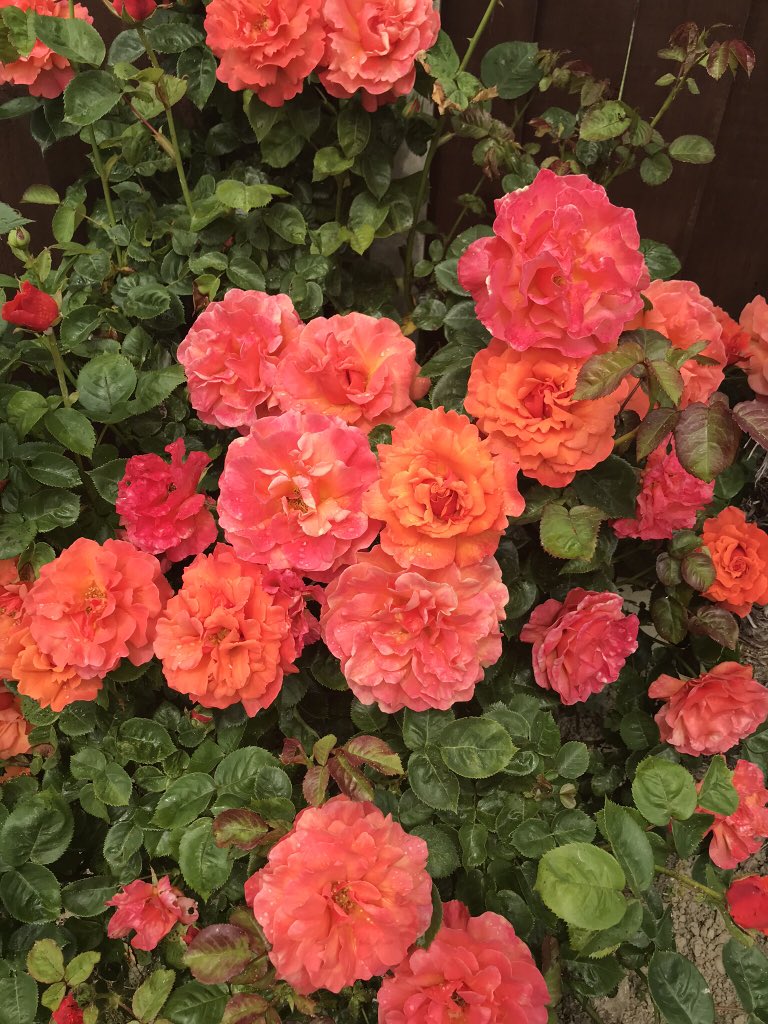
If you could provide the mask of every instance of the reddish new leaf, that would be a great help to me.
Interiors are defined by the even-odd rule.
[[[258,955],[264,954],[269,946],[261,928],[249,907],[241,906],[234,908],[229,917],[229,923],[244,931],[247,935],[251,950]]]
[[[733,56],[750,77],[756,65],[756,55],[754,50],[742,39],[734,39],[730,41],[730,49]]]
[[[241,993],[231,997],[225,1007],[221,1024],[264,1024],[266,1012],[270,1009],[268,1001],[261,995],[254,993]]]
[[[225,810],[214,819],[212,828],[214,841],[217,847],[223,848],[234,847],[244,850],[250,851],[262,844],[263,838],[270,830],[264,819],[254,812],[244,808]]]
[[[399,756],[380,738],[366,735],[362,735],[354,738],[347,742],[343,749],[380,773],[387,776],[402,775],[403,771],[402,763]]]
[[[699,479],[710,482],[731,465],[737,454],[741,436],[725,397],[715,394],[708,404],[694,403],[682,411],[674,430],[677,457],[684,468]]]
[[[686,555],[681,564],[681,574],[686,583],[694,589],[700,592],[707,590],[715,581],[716,573],[712,560],[708,552],[702,549]]]
[[[204,984],[220,984],[231,980],[241,973],[253,959],[253,952],[250,946],[248,934],[242,929],[231,924],[220,924],[204,928],[195,937],[187,949],[183,960],[195,978]]]
[[[638,460],[646,457],[660,445],[669,435],[673,431],[679,415],[678,410],[665,408],[653,410],[649,413],[640,425],[636,437],[636,451]]]
[[[299,764],[308,765],[310,761],[300,741],[294,738],[286,738],[284,742],[283,749],[279,760],[284,764]]]
[[[739,635],[739,627],[736,618],[725,609],[715,606],[699,608],[696,613],[689,618],[689,629],[694,633],[707,636],[728,650],[734,650],[737,646]]]
[[[733,417],[738,426],[754,440],[764,448],[768,449],[768,401],[762,400],[752,400],[737,404],[733,410]]]
[[[302,786],[303,794],[308,803],[313,806],[320,806],[323,802],[326,796],[330,774],[328,766],[315,765],[307,770]]]
[[[373,786],[363,773],[357,769],[343,752],[338,752],[330,761],[328,766],[331,775],[343,793],[353,799],[371,801],[374,795]]]

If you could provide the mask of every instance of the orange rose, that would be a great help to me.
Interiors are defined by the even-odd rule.
[[[20,708],[20,701],[9,691],[0,689],[0,758],[7,759],[18,754],[26,753],[31,748],[27,737],[31,727],[22,714]]]
[[[768,396],[768,304],[763,296],[758,295],[746,305],[740,316],[740,326],[748,335],[749,339],[746,353],[741,364],[747,373],[749,385],[756,394]]]
[[[378,445],[381,477],[365,494],[364,509],[369,516],[385,523],[380,539],[382,548],[402,565],[438,569],[454,563],[461,567],[473,564],[494,553],[507,524],[507,517],[522,513],[525,504],[516,487],[517,466],[510,460],[494,457],[488,442],[481,439],[478,429],[465,416],[440,408],[432,410],[417,407],[393,431],[391,445]]]
[[[0,559],[0,678],[12,678],[11,669],[18,652],[17,637],[21,623],[23,600],[28,588],[20,579],[16,559]]]
[[[702,539],[711,556],[716,572],[716,579],[703,596],[742,617],[749,613],[753,604],[768,604],[768,534],[753,523],[748,523],[742,510],[729,506],[715,517],[706,520],[703,525]]]
[[[59,712],[73,702],[94,700],[104,685],[101,678],[82,679],[74,668],[68,665],[57,667],[49,655],[40,650],[27,628],[21,628],[14,637],[17,654],[12,667],[12,677],[18,680],[18,689],[20,693],[33,699],[43,707]]]
[[[489,435],[493,449],[508,454],[524,474],[547,486],[562,487],[571,482],[578,471],[592,468],[610,455],[613,449],[614,421],[621,401],[616,394],[592,401],[576,401],[572,398],[578,374],[584,360],[565,356],[553,349],[532,348],[523,352],[515,351],[498,339],[474,357],[465,404],[466,411],[476,418],[480,430]]]

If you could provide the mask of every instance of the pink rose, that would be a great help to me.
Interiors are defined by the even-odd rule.
[[[320,581],[353,560],[357,551],[371,545],[381,525],[363,512],[363,494],[378,477],[377,461],[363,433],[339,419],[316,413],[289,412],[255,422],[248,437],[237,439],[229,447],[220,481],[219,518],[227,539],[241,558],[277,569],[290,569]]]
[[[501,570],[493,557],[461,569],[454,563],[443,569],[404,569],[378,546],[370,552],[359,555],[356,563],[346,568],[327,589],[327,605],[320,620],[324,639],[332,653],[340,659],[343,672],[354,694],[364,704],[376,703],[381,710],[391,714],[405,707],[418,712],[431,708],[447,709],[457,702],[471,699],[485,667],[495,663],[501,655],[500,623],[509,594],[501,581]]]
[[[153,884],[136,880],[123,887],[105,905],[117,908],[108,925],[108,938],[122,938],[132,930],[136,932],[130,944],[136,949],[148,951],[155,949],[159,942],[170,932],[177,922],[190,924],[198,918],[197,904],[194,900],[184,897],[182,892],[171,885],[169,877],[165,875]]]
[[[220,61],[216,76],[233,90],[252,89],[265,104],[278,108],[302,91],[305,80],[317,66],[324,52],[325,38],[321,16],[321,0],[213,0],[207,7],[204,25],[207,44]]]
[[[392,320],[351,313],[344,316],[313,319],[286,348],[278,368],[274,392],[283,411],[320,412],[336,416],[366,432],[381,424],[393,425],[414,407],[414,400],[422,397],[429,388],[429,379],[418,377],[419,367],[415,358],[415,346]]]
[[[724,310],[720,307],[714,305],[714,313],[722,328],[722,340],[726,356],[726,365],[741,365],[747,356],[750,342],[750,333],[738,323]]]
[[[695,756],[725,753],[741,740],[752,734],[768,716],[768,691],[754,679],[750,666],[731,662],[722,662],[696,679],[680,679],[663,674],[649,688],[649,696],[666,702],[655,716],[663,742],[668,743],[681,753]]]
[[[431,48],[437,39],[441,22],[432,0],[324,0],[323,15],[327,39],[319,77],[330,95],[341,98],[351,97],[360,90],[363,107],[370,111],[411,91],[415,81],[415,64],[418,53]]]
[[[210,303],[197,319],[178,349],[177,358],[184,367],[192,405],[203,422],[223,428],[246,428],[278,404],[272,392],[279,358],[286,344],[295,340],[302,325],[289,297],[281,294],[271,296],[262,292],[233,289],[227,292],[223,300]]]
[[[614,521],[612,525],[618,537],[631,537],[646,540],[671,539],[675,531],[694,528],[696,521],[697,513],[711,502],[714,494],[714,483],[706,483],[688,473],[678,461],[673,442],[668,452],[666,444],[662,444],[649,455],[641,475],[641,487],[636,500],[636,515],[634,519],[625,518]]]
[[[762,770],[754,763],[739,759],[736,764],[731,781],[738,792],[739,802],[736,811],[729,816],[715,814],[715,819],[707,834],[711,833],[712,837],[709,848],[709,855],[712,862],[722,869],[731,870],[760,850],[764,838],[768,837],[768,795]],[[698,810],[708,813],[704,807]]]
[[[431,880],[426,870],[427,846],[422,839],[410,835],[371,803],[354,801],[341,795],[316,808],[309,807],[297,815],[292,830],[271,849],[266,864],[245,883],[245,897],[272,947],[269,956],[279,978],[304,995],[322,987],[335,993],[357,981],[383,974],[402,960],[412,943],[426,930],[432,915]]]
[[[17,755],[27,753],[30,749],[28,735],[32,727],[23,716],[18,698],[0,685],[0,759],[8,759]]]
[[[520,634],[520,640],[533,644],[533,670],[535,680],[540,687],[557,692],[563,704],[570,705],[584,701],[618,678],[627,658],[637,649],[639,618],[633,614],[622,614],[622,597],[609,592],[599,593],[573,588],[563,603],[552,598],[535,608]]]
[[[313,645],[321,637],[319,620],[307,607],[307,601],[315,602],[322,609],[326,600],[324,587],[308,584],[296,573],[289,569],[285,570],[267,570],[263,573],[262,584],[264,591],[274,597],[277,603],[286,609],[290,622],[291,633],[296,650],[296,658],[300,655],[305,646]]]
[[[116,509],[127,540],[140,549],[157,555],[163,553],[173,562],[198,554],[215,541],[217,529],[204,495],[197,493],[197,486],[211,460],[204,452],[190,452],[185,462],[185,443],[180,437],[164,449],[171,457],[170,464],[156,454],[138,455],[128,459],[123,477],[118,486]]]
[[[443,923],[428,949],[414,949],[382,984],[378,997],[379,1009],[378,1024],[514,1024],[547,1024],[550,998],[547,986],[528,948],[517,936],[511,924],[498,914],[489,911],[473,918],[462,903],[453,900],[443,906]]]
[[[768,395],[768,303],[763,296],[758,295],[746,305],[740,316],[740,325],[749,337],[747,349],[743,362],[750,386],[757,395]]]
[[[539,172],[532,185],[497,199],[493,237],[478,239],[469,246],[459,262],[459,280],[475,300],[477,316],[493,335],[521,352],[530,348],[552,348],[569,357],[585,357],[614,348],[625,325],[643,309],[641,291],[649,284],[648,272],[640,248],[634,212],[611,204],[603,187],[578,174],[561,177],[546,169]]]
[[[68,59],[53,51],[37,38],[30,52],[7,63],[0,63],[0,84],[9,84],[28,87],[30,95],[50,99],[60,96],[75,73]],[[68,18],[70,14],[68,0],[0,0],[0,9],[11,7],[50,17]],[[85,6],[77,3],[74,8],[74,16],[91,24],[93,20]]]

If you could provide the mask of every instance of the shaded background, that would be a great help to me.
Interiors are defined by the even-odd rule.
[[[655,188],[643,185],[635,171],[612,183],[610,190],[613,201],[636,208],[642,236],[667,242],[683,261],[682,276],[694,279],[713,300],[735,315],[755,293],[768,291],[768,0],[642,0],[624,97],[649,118],[658,108],[665,92],[652,83],[673,66],[656,56],[677,24],[690,19],[703,26],[725,21],[757,51],[757,67],[750,81],[742,72],[734,82],[729,72],[719,83],[698,72],[701,96],[682,94],[660,126],[668,140],[682,133],[702,134],[714,142],[718,154],[713,164],[705,166],[676,165],[670,181]],[[620,82],[636,0],[508,0],[497,9],[478,54],[499,42],[515,39],[536,41],[541,47],[567,51],[590,64],[596,76]],[[23,121],[0,121],[0,199],[15,206],[28,183],[48,183],[61,192],[86,166],[79,141],[70,139],[58,144],[43,157]],[[454,197],[475,187],[479,173],[470,160],[471,144],[459,140],[440,153],[434,167],[431,216],[444,231],[452,224],[458,211]],[[462,52],[485,7],[485,0],[441,0],[443,24]],[[96,3],[90,5],[99,28],[113,30],[114,22]],[[0,270],[13,273],[18,267],[4,246],[0,248]],[[554,91],[544,97],[546,105],[569,102]]]

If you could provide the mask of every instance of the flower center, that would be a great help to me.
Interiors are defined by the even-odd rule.
[[[302,513],[306,513],[309,511],[309,507],[302,497],[298,489],[296,489],[293,495],[286,497],[285,501],[287,505],[291,510]]]
[[[93,582],[85,592],[85,613],[89,615],[103,611],[106,594],[104,590],[99,587]]]
[[[434,483],[430,489],[429,501],[431,510],[435,517],[443,520],[459,518],[463,510],[463,504],[457,490],[444,483]]]
[[[331,883],[331,899],[347,914],[351,913],[355,906],[354,900],[350,896],[347,886],[341,883]]]

